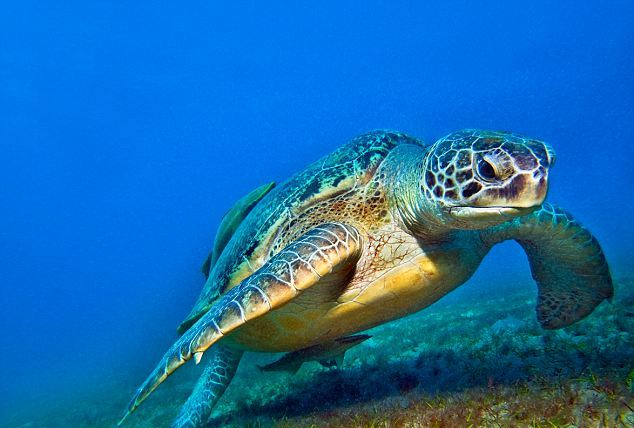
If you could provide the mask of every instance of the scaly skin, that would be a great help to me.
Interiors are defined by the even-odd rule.
[[[551,205],[540,208],[547,193],[548,171],[555,157],[551,148],[544,143],[503,132],[465,130],[449,135],[428,148],[402,133],[378,132],[363,135],[329,156],[313,164],[266,195],[245,218],[218,259],[192,312],[180,328],[184,334],[170,349],[134,397],[125,415],[133,411],[166,377],[192,357],[198,361],[204,352],[217,342],[236,350],[295,351],[358,332],[425,308],[470,278],[492,245],[506,239],[516,239],[526,251],[540,292],[538,317],[544,328],[559,328],[587,315],[603,300],[612,294],[612,282],[601,248],[589,232]],[[196,391],[190,400],[195,403],[205,398]]]
[[[250,275],[284,247],[315,226],[329,222],[347,222],[350,218],[369,227],[389,221],[386,213],[377,205],[386,203],[378,182],[368,187],[378,167],[393,148],[401,144],[420,144],[416,139],[397,132],[374,132],[357,138],[333,153],[310,165],[301,172],[280,184],[263,198],[238,228],[218,260],[206,283],[196,304],[178,331],[183,332],[208,310],[218,297]],[[374,188],[381,193],[376,196]]]
[[[229,384],[235,373],[242,355],[242,351],[232,349],[225,346],[220,345],[213,348],[206,357],[210,359],[207,363],[205,368],[190,397],[181,409],[177,418],[172,425],[172,428],[196,428],[205,424],[209,417],[215,404],[222,395]]]
[[[537,318],[544,329],[555,329],[567,326],[590,314],[597,305],[613,296],[613,286],[607,261],[596,238],[567,212],[557,206],[545,202],[541,208],[533,213],[482,231],[484,245],[491,246],[505,240],[514,239],[523,247],[528,256],[533,277],[538,285]]]
[[[330,223],[314,228],[278,253],[261,269],[227,292],[218,300],[212,309],[206,313],[184,334],[171,347],[133,397],[121,422],[145,400],[153,390],[178,368],[194,357],[198,363],[204,352],[215,343],[224,338],[246,323],[275,311],[314,285],[322,282],[343,283],[361,254],[363,241],[358,231],[352,226],[336,223]]]

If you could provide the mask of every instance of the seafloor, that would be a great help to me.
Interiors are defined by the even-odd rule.
[[[430,308],[410,317],[370,330],[373,338],[348,351],[343,368],[326,369],[314,362],[305,364],[296,375],[277,373],[260,374],[256,366],[275,359],[270,355],[251,355],[242,362],[236,378],[216,409],[210,426],[343,427],[510,427],[634,427],[634,278],[622,277],[616,279],[616,294],[612,303],[604,303],[588,318],[570,327],[556,331],[544,331],[539,327],[534,314],[535,292],[533,284],[518,284],[519,292],[483,292],[479,294],[461,294],[458,299],[449,296]],[[132,392],[130,381],[122,381],[106,394],[102,390],[99,397],[85,399],[10,426],[30,427],[113,427]],[[129,428],[167,427],[194,384],[197,369],[191,365],[179,376],[173,376],[123,425]]]

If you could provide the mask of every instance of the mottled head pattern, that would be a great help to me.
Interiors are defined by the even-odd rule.
[[[548,145],[540,141],[526,138],[510,133],[497,131],[463,130],[449,135],[436,142],[430,149],[425,159],[423,188],[426,198],[448,209],[451,215],[458,218],[477,217],[483,218],[501,214],[502,209],[519,209],[537,207],[542,203],[546,195],[548,186],[548,170],[554,161],[554,152]]]

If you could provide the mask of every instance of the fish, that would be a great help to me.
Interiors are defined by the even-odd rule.
[[[345,352],[352,347],[357,345],[372,337],[369,335],[362,334],[343,337],[288,353],[283,356],[278,360],[264,366],[258,366],[261,372],[276,371],[280,371],[292,373],[296,373],[304,362],[316,361],[325,367],[340,367],[343,363]]]

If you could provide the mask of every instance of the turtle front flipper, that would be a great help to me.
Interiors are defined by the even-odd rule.
[[[210,351],[212,355],[196,385],[191,395],[181,409],[178,416],[172,425],[172,428],[197,428],[205,425],[215,404],[223,394],[235,374],[241,358],[243,351],[230,348],[219,344]]]
[[[120,423],[146,399],[152,391],[180,366],[193,357],[198,362],[206,350],[221,338],[245,323],[287,303],[309,288],[323,280],[330,282],[333,276],[337,278],[341,275],[342,281],[354,267],[362,252],[362,238],[357,229],[349,225],[337,223],[327,223],[311,230],[286,247],[273,257],[259,270],[223,295],[206,314],[202,317],[174,343],[132,399]]]
[[[514,239],[522,246],[528,257],[532,275],[538,285],[537,318],[544,329],[555,329],[567,326],[587,316],[605,299],[610,298],[613,294],[612,280],[605,256],[596,238],[569,214],[559,207],[549,204],[544,204],[540,209],[530,214],[492,228],[483,231],[483,240],[491,245],[504,240]]]

